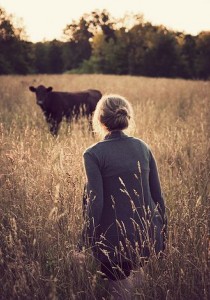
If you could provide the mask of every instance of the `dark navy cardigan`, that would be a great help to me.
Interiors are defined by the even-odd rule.
[[[152,252],[157,254],[164,249],[164,243],[163,232],[166,225],[165,206],[160,184],[156,163],[154,157],[147,144],[139,139],[125,135],[122,131],[113,131],[102,141],[88,148],[84,153],[84,163],[87,180],[87,187],[86,196],[84,202],[84,208],[86,219],[86,239],[93,248],[93,253],[101,262],[125,260],[131,259],[134,260],[138,257],[148,257]]]

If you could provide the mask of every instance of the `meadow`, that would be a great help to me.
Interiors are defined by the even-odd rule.
[[[75,262],[73,255],[83,225],[82,210],[82,196],[85,179],[82,158],[83,151],[98,140],[88,130],[87,120],[81,120],[70,127],[63,122],[58,138],[51,137],[41,110],[36,104],[35,97],[28,89],[29,85],[37,86],[41,83],[61,91],[72,91],[93,88],[99,89],[103,93],[115,93],[124,95],[134,106],[136,128],[134,135],[149,144],[157,160],[161,182],[166,202],[168,219],[168,238],[165,258],[158,262],[153,256],[145,269],[146,281],[135,292],[135,299],[165,299],[169,300],[188,299],[209,299],[208,251],[209,175],[210,170],[209,155],[210,138],[209,111],[210,81],[190,81],[190,80],[101,75],[58,75],[0,76],[0,290],[0,299],[110,299],[109,294],[97,271],[98,266],[91,257],[91,253],[87,253],[87,262],[83,267]]]

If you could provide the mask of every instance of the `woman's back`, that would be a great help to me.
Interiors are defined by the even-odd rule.
[[[156,205],[151,196],[149,181],[149,171],[150,173],[152,155],[148,147],[143,141],[126,135],[121,131],[114,131],[102,141],[86,150],[84,156],[86,163],[86,170],[89,171],[89,182],[91,182],[91,188],[95,195],[98,207],[97,212],[101,211],[100,219],[95,215],[91,216],[95,219],[98,219],[95,231],[96,236],[100,237],[99,244],[102,238],[104,244],[107,246],[106,241],[112,242],[113,248],[118,246],[120,239],[122,244],[125,235],[133,245],[137,242],[142,245],[148,235],[148,231],[150,231],[150,236],[154,241],[153,235],[154,225],[159,234],[162,227],[162,221],[157,209],[155,213]],[[101,194],[101,200],[97,197]],[[160,248],[160,242],[158,242],[158,248]],[[104,261],[104,257],[99,259]],[[161,193],[159,197],[161,201]],[[161,249],[157,249],[159,252]],[[96,178],[98,176],[101,178]]]

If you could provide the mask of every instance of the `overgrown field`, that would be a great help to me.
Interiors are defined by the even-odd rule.
[[[169,300],[184,299],[207,299],[209,279],[207,269],[208,241],[208,228],[207,217],[209,212],[208,195],[210,166],[209,165],[209,116],[210,82],[144,78],[140,77],[93,75],[58,75],[44,76],[10,76],[0,77],[0,257],[0,299],[104,299],[110,299],[105,283],[101,281],[97,268],[89,253],[85,267],[79,267],[75,262],[72,255],[82,228],[82,193],[85,180],[82,159],[82,153],[88,146],[97,141],[88,131],[87,121],[83,120],[69,128],[63,123],[58,137],[54,138],[50,135],[42,113],[35,101],[35,95],[28,90],[29,85],[40,85],[53,86],[55,90],[68,91],[96,88],[105,93],[119,93],[132,102],[134,108],[136,125],[135,136],[141,138],[150,145],[157,160],[166,203],[169,222],[168,229],[168,244],[165,258],[157,262],[153,257],[145,269],[147,279],[142,288],[136,289],[136,299],[165,299]]]

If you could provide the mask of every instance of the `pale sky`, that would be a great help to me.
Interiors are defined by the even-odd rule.
[[[73,0],[15,0],[0,0],[0,7],[4,8],[8,14],[12,14],[18,18],[22,18],[29,40],[33,42],[41,41],[44,39],[50,40],[59,39],[63,36],[63,31],[67,24],[71,24],[72,20],[78,20],[85,13],[89,13],[97,9],[101,10],[105,9],[114,17],[123,17],[127,13],[131,12],[143,14],[146,21],[150,21],[154,25],[165,25],[167,28],[195,35],[204,30],[210,31],[210,0]]]

